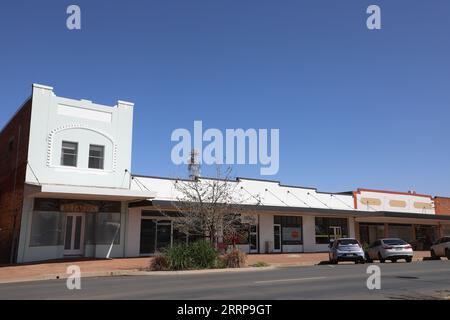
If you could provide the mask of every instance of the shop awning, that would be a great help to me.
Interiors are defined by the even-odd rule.
[[[255,213],[262,213],[266,212],[275,213],[282,213],[286,214],[290,213],[295,214],[321,216],[354,217],[357,221],[361,220],[368,221],[393,221],[401,223],[402,222],[406,223],[405,220],[417,220],[439,222],[450,222],[450,216],[442,215],[400,212],[378,211],[343,210],[328,208],[316,208],[298,207],[278,206],[256,205],[243,205],[241,206]],[[156,200],[146,199],[146,200],[134,202],[129,204],[129,207],[157,207],[161,209],[172,210],[176,209],[173,205],[173,201],[161,200]]]
[[[37,185],[25,184],[25,197],[48,198],[71,199],[98,200],[119,201],[136,201],[156,198],[157,193],[153,191],[143,190],[134,190],[115,188],[91,187],[46,184],[42,185]]]

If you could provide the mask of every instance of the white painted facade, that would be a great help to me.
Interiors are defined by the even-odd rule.
[[[32,246],[31,240],[35,198],[43,198],[96,201],[112,201],[121,202],[117,214],[120,214],[120,242],[112,246],[110,257],[122,257],[126,255],[126,235],[128,219],[128,201],[153,198],[154,192],[130,190],[131,174],[130,176],[133,120],[133,103],[118,101],[114,107],[97,104],[87,100],[75,100],[56,96],[51,87],[34,84],[32,90],[32,106],[29,141],[28,164],[26,172],[25,196],[22,213],[21,228],[17,258],[18,262],[65,258],[64,243],[48,246]],[[62,141],[78,143],[77,167],[61,166]],[[88,167],[89,151],[90,145],[104,146],[104,169],[92,169]],[[111,244],[82,244],[81,255],[88,257],[106,257]],[[69,215],[69,211],[60,214]],[[83,216],[83,227],[86,222]]]

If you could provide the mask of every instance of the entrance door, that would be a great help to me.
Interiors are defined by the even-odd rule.
[[[84,243],[84,233],[85,221],[83,213],[68,213],[66,216],[65,234],[64,247],[64,255],[83,255]]]
[[[331,226],[329,227],[330,231],[330,242],[338,239],[342,238],[342,227],[338,226]]]
[[[257,231],[257,226],[255,225],[250,225],[249,240],[250,249],[250,253],[257,253],[258,251]]]
[[[141,222],[140,247],[140,254],[146,255],[147,254],[153,254],[158,251],[171,246],[172,242],[172,225],[171,221],[164,220],[148,219],[142,219]]]
[[[273,252],[281,252],[281,225],[279,224],[274,224],[274,243]]]
[[[157,220],[143,219],[141,221],[140,244],[140,254],[151,254],[155,252],[156,244],[156,226]]]
[[[172,225],[170,221],[160,221],[157,223],[156,242],[156,247],[157,251],[161,251],[163,249],[171,246],[172,234]]]

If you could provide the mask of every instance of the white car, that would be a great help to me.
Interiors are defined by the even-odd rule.
[[[450,237],[443,237],[439,239],[435,242],[435,243],[431,248],[431,257],[434,259],[440,259],[441,257],[445,257],[450,260]]]
[[[386,239],[380,239],[371,244],[368,249],[366,255],[366,261],[371,262],[374,260],[379,260],[381,264],[388,260],[392,262],[396,262],[400,259],[404,259],[408,263],[412,261],[413,257],[413,250],[411,245],[401,239],[395,238],[390,238]]]

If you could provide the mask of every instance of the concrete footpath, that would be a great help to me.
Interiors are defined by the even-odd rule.
[[[310,266],[325,263],[328,259],[328,253],[298,253],[294,254],[256,254],[248,255],[247,264],[247,268],[235,269],[198,270],[174,272],[170,271],[164,272],[149,272],[148,269],[151,259],[150,257],[129,258],[125,258],[106,260],[90,260],[86,259],[76,260],[77,259],[65,260],[49,261],[38,263],[0,266],[0,283],[8,283],[68,278],[67,268],[72,265],[76,265],[80,267],[82,277],[118,276],[125,275],[156,275],[179,274],[206,273],[231,272],[267,270],[267,268],[294,266]],[[420,261],[429,256],[429,251],[419,251],[415,252],[414,261]],[[265,267],[252,267],[256,264],[261,265],[265,265]]]

